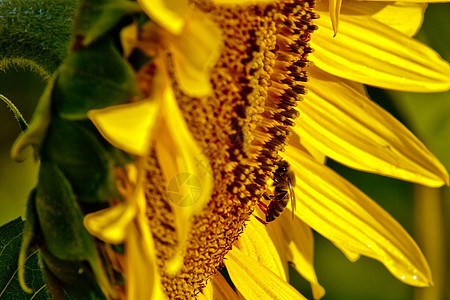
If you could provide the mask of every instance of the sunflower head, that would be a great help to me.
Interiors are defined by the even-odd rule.
[[[345,94],[351,100],[347,107],[359,106],[352,101],[367,101],[362,85],[339,79],[310,65],[308,58],[313,51],[310,45],[312,34],[319,29],[314,23],[318,16],[314,1],[245,1],[241,3],[199,0],[188,2],[153,2],[139,1],[151,20],[142,23],[136,22],[123,30],[121,37],[126,55],[132,57],[137,51],[148,58],[138,69],[136,79],[141,94],[131,104],[90,112],[91,119],[111,143],[137,156],[138,179],[135,194],[120,205],[121,215],[130,216],[119,223],[120,241],[138,253],[136,242],[128,234],[143,236],[152,249],[143,259],[152,261],[152,276],[159,279],[166,297],[177,299],[194,297],[207,288],[207,284],[224,264],[224,258],[234,246],[243,247],[238,241],[250,220],[272,221],[282,212],[295,193],[298,198],[311,199],[315,203],[311,209],[304,208],[312,205],[302,200],[302,210],[295,215],[331,239],[352,258],[362,254],[382,260],[399,277],[410,283],[419,278],[422,283],[428,280],[429,272],[421,254],[408,238],[405,242],[416,258],[403,253],[397,239],[406,235],[401,229],[384,240],[385,228],[379,230],[378,215],[390,226],[397,223],[387,216],[366,197],[347,183],[338,181],[336,190],[325,179],[338,180],[323,164],[325,156],[334,154],[324,142],[327,131],[342,127],[341,121],[330,116],[334,108],[338,117],[346,108],[328,89],[335,89],[337,95]],[[408,155],[397,154],[405,149],[404,145],[383,146],[402,159],[394,163],[392,156],[384,160],[401,168],[383,173],[413,181],[427,173],[429,182],[442,182],[442,175],[434,176],[443,170],[421,145],[418,154],[432,162],[433,167],[422,169],[403,167]],[[366,214],[361,228],[378,228],[369,237],[347,221],[349,232],[343,233],[338,224],[347,218],[358,224],[358,214]],[[365,104],[373,114],[370,119],[379,123],[380,132],[398,125],[389,119],[383,123],[380,119],[388,118],[375,106]],[[315,288],[315,295],[319,297],[324,293],[312,270],[308,275]],[[300,112],[307,114],[300,122],[312,116],[314,120],[303,126],[295,123]],[[332,21],[336,32],[338,12],[342,3],[334,3]],[[315,217],[323,210],[332,217],[326,225]],[[303,104],[307,85],[311,88],[313,104]],[[97,236],[102,235],[90,223],[97,218],[87,218],[86,225]],[[126,274],[135,274],[131,258],[126,256],[130,268],[121,270]],[[397,268],[393,262],[394,258],[404,258],[406,267]],[[406,144],[420,144],[405,132]],[[337,149],[346,143],[331,135]],[[292,170],[306,178],[298,177],[284,164],[292,163]],[[309,83],[308,69],[317,81]],[[385,245],[391,245],[393,255],[386,253]],[[341,217],[328,208],[342,209]],[[100,223],[108,219],[100,213]],[[313,180],[314,172],[322,177]],[[328,203],[321,211],[316,207]],[[324,122],[313,126],[321,117]],[[319,64],[326,61],[318,55]],[[353,113],[350,109],[342,119]],[[316,136],[310,136],[313,131],[319,131]],[[368,151],[364,143],[361,151]],[[299,240],[285,233],[293,241]],[[320,88],[329,81],[329,87]],[[339,194],[345,201],[339,203]],[[313,128],[305,132],[307,125]]]

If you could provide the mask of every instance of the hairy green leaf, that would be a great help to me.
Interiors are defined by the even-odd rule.
[[[46,77],[52,74],[58,67],[67,55],[73,18],[77,3],[76,0],[63,1],[57,0],[12,0],[8,1],[1,1],[0,8],[0,70],[12,64],[24,66],[28,66],[38,71],[42,75]]]

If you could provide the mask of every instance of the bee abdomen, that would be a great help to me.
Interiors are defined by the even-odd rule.
[[[284,210],[287,205],[288,201],[288,194],[286,191],[285,193],[277,195],[277,197],[271,201],[269,205],[268,206],[266,216],[266,222],[270,222],[276,219]]]

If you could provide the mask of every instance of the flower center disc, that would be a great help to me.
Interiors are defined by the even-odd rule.
[[[266,182],[272,177],[275,163],[280,160],[278,153],[286,144],[292,122],[299,114],[295,108],[305,91],[307,56],[312,50],[308,45],[311,33],[317,28],[311,21],[319,16],[312,12],[315,0],[301,1],[283,1],[269,4],[249,5],[215,5],[210,2],[197,0],[194,5],[208,15],[222,30],[224,46],[218,60],[211,73],[213,96],[196,98],[185,95],[173,75],[172,82],[178,104],[193,135],[212,167],[214,179],[214,187],[212,197],[201,213],[195,216],[187,244],[182,269],[176,274],[167,274],[164,267],[173,256],[178,245],[173,209],[161,171],[155,152],[148,157],[146,165],[146,189],[147,213],[155,244],[164,289],[169,299],[189,299],[199,293],[211,275],[215,274],[224,257],[240,234],[266,188]],[[194,183],[184,189],[196,188]]]

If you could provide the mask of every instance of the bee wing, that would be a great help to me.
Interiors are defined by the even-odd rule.
[[[296,207],[296,202],[294,190],[290,180],[288,180],[289,188],[289,192],[291,204],[292,216],[292,218],[294,218],[294,214]]]

